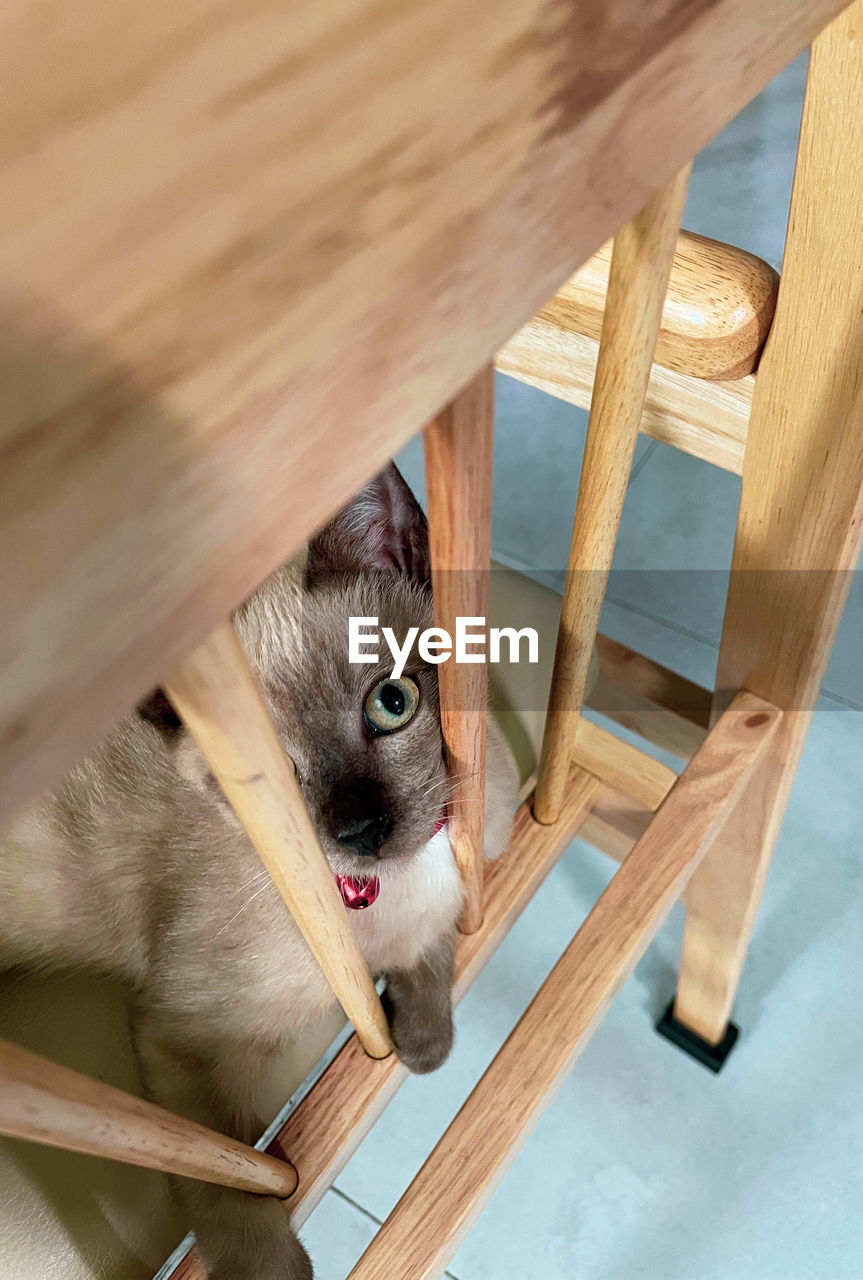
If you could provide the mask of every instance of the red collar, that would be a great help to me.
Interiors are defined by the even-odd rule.
[[[337,873],[335,877],[340,894],[345,907],[352,910],[362,910],[372,905],[379,895],[380,883],[376,876],[362,877],[347,876]],[[437,835],[447,823],[447,811],[445,806],[438,818],[432,836]]]

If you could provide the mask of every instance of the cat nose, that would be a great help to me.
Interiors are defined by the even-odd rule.
[[[337,832],[336,840],[361,856],[370,856],[376,854],[391,832],[393,824],[390,814],[380,813],[370,818],[364,818],[345,826]]]

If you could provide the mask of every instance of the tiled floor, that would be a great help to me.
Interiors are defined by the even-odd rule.
[[[859,1104],[861,930],[858,921],[863,872],[855,840],[863,727],[859,712],[826,709],[816,721],[766,896],[736,1012],[744,1035],[724,1073],[715,1079],[655,1035],[651,1026],[673,987],[681,917],[675,913],[638,968],[449,1270],[461,1280],[628,1280],[632,1277],[717,1280],[859,1280],[863,1250],[863,1111]],[[359,1217],[384,1218],[540,983],[612,872],[602,855],[576,841],[459,1010],[457,1052],[440,1074],[408,1082],[336,1184],[352,1204],[331,1193],[305,1232],[323,1280],[344,1277],[370,1237],[371,1225]]]
[[[742,1039],[724,1073],[716,1079],[654,1035],[652,1024],[673,988],[681,922],[678,908],[645,957],[450,1268],[457,1280],[814,1280],[859,1280],[863,1273],[863,1105],[860,1100],[863,858],[859,838],[863,763],[863,587],[855,583],[777,852],[737,1005]],[[611,864],[590,847],[575,841],[459,1010],[457,1051],[437,1076],[409,1081],[304,1229],[322,1280],[340,1280],[349,1270],[507,1034],[612,872]],[[643,441],[632,480],[602,629],[704,684],[712,682],[739,487],[737,479],[675,451]],[[497,556],[550,582],[562,580],[585,415],[502,378],[499,397],[494,542]],[[801,60],[721,135],[697,163],[685,225],[747,247],[779,264],[804,73]],[[421,455],[414,444],[403,460],[406,472],[418,484]]]

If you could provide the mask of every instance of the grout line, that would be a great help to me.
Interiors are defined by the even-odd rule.
[[[718,654],[719,646],[717,642],[706,635],[679,625],[661,616],[639,607],[608,592],[605,597],[605,601],[617,608],[708,647]],[[494,551],[493,558],[499,563],[536,581],[536,575],[553,573],[526,564],[513,555]],[[857,701],[823,686],[820,695],[850,709],[863,712],[863,703]],[[542,584],[561,595],[559,589],[547,582]],[[645,456],[641,461],[643,466],[649,458]]]
[[[708,647],[718,653],[719,645],[705,636],[680,626],[613,596],[610,592],[605,599],[617,608],[642,618]],[[818,695],[849,709],[863,712],[863,703],[822,686]]]
[[[541,568],[523,561],[516,555],[492,547],[492,559],[497,565],[521,574],[536,583],[562,597],[562,587],[554,580],[562,572],[565,577],[566,570],[550,570]],[[491,572],[495,572],[494,565]]]
[[[700,643],[718,652],[718,643],[707,636],[683,627],[649,611],[633,605],[629,602],[616,597],[609,591],[604,599],[615,606]]]
[[[335,1195],[362,1215],[379,1227],[383,1225],[382,1220],[361,1205],[350,1196],[333,1184],[330,1189]],[[445,1280],[460,1280],[452,1273],[448,1270],[444,1274]]]
[[[523,574],[526,574],[544,571],[522,560],[517,556],[511,553],[497,549],[493,545],[492,550],[492,561],[495,561],[507,568]]]
[[[831,691],[824,687],[821,688],[820,695],[848,709],[858,711],[863,711],[863,704],[845,696]]]
[[[334,1184],[329,1188],[336,1196],[359,1212],[378,1227],[383,1225],[382,1220],[368,1210],[344,1192]]]

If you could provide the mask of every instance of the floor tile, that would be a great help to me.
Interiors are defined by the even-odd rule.
[[[713,1077],[653,1033],[652,1025],[673,990],[682,922],[676,907],[452,1265],[462,1280],[692,1280],[859,1280],[863,1250],[863,1125],[857,1069],[863,1055],[859,987],[863,964],[860,760],[863,756],[863,715],[824,696],[819,705],[765,894],[736,1008],[742,1038],[722,1075]],[[739,490],[738,479],[682,454],[643,443],[627,503],[602,629],[701,684],[712,685]],[[340,1189],[379,1219],[388,1212],[493,1055],[614,869],[600,854],[575,841],[461,1006],[455,1055],[437,1076],[409,1081],[337,1182]],[[584,415],[510,379],[499,379],[494,542],[496,556],[561,583],[584,435]],[[806,59],[801,57],[696,160],[684,225],[780,262]],[[826,688],[863,703],[863,589],[855,577]],[[421,445],[415,440],[405,455],[406,475],[421,487]]]
[[[377,1224],[366,1214],[331,1190],[324,1197],[299,1233],[313,1261],[316,1280],[344,1280],[375,1235]]]
[[[715,681],[717,651],[714,646],[685,634],[663,623],[606,599],[600,617],[600,631],[619,642],[704,687],[712,688]]]
[[[617,1280],[634,1277],[692,1280],[859,1280],[863,1224],[863,1124],[856,1067],[863,1047],[858,1001],[863,939],[857,920],[863,877],[859,845],[859,761],[863,752],[863,714],[821,704],[768,884],[736,1010],[742,1037],[722,1076],[714,1077],[654,1034],[652,1023],[673,990],[681,927],[679,907],[649,950],[451,1266],[463,1280]],[[609,876],[612,866],[592,849],[575,842],[461,1008],[456,1056],[437,1076],[409,1081],[337,1184],[381,1218],[391,1207]]]
[[[717,644],[720,637],[739,499],[740,478],[668,446],[659,445],[628,491],[608,589],[608,600],[677,628],[706,643]]]

